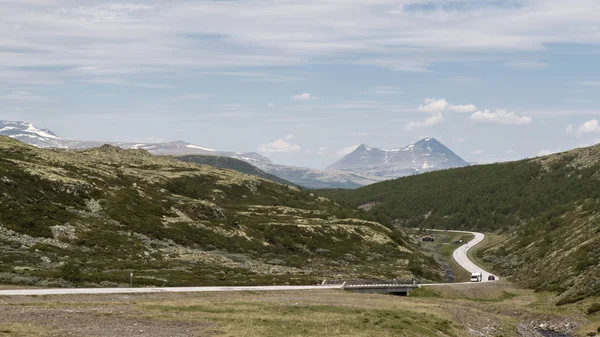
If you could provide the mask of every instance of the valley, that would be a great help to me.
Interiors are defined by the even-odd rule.
[[[399,227],[415,227],[477,230],[483,232],[496,232],[504,235],[505,239],[483,250],[478,250],[476,257],[492,268],[492,272],[507,276],[517,284],[543,291],[555,291],[561,294],[561,304],[579,301],[591,296],[600,296],[600,235],[600,224],[598,220],[598,206],[600,194],[600,147],[596,145],[553,155],[513,162],[474,166],[424,174],[376,184],[356,190],[331,190],[318,193],[349,207],[358,207],[365,204],[375,205],[366,213],[383,223],[389,223]]]
[[[129,284],[129,272],[134,272],[134,282],[139,286],[314,284],[325,279],[402,279],[415,277],[439,281],[443,273],[436,261],[417,250],[403,233],[391,229],[360,215],[358,211],[342,207],[326,199],[300,189],[232,171],[184,162],[171,157],[155,156],[141,149],[125,150],[107,145],[93,149],[72,151],[39,149],[6,137],[0,137],[0,200],[3,210],[0,214],[0,283],[54,287],[80,286],[113,287]]]
[[[600,337],[600,0],[316,0],[178,0],[174,1],[66,0],[0,0],[0,319],[1,337]]]
[[[234,157],[202,155],[156,156],[141,148],[125,149],[109,145],[86,149],[46,149],[27,145],[8,137],[0,137],[0,183],[2,188],[0,222],[0,283],[23,290],[3,290],[2,307],[8,318],[0,321],[0,329],[10,335],[58,336],[78,329],[57,316],[64,309],[86,322],[101,336],[138,329],[153,335],[239,335],[241,325],[252,324],[242,335],[251,336],[312,335],[318,330],[334,335],[370,336],[373,331],[384,336],[591,336],[597,327],[598,269],[597,177],[600,149],[593,147],[520,162],[463,167],[387,181],[352,190],[305,190]],[[348,280],[417,280],[428,285],[413,291],[408,298],[350,293],[335,286],[318,286],[324,279],[341,282]],[[468,283],[471,272],[484,272],[469,260],[502,277],[500,281],[475,284]],[[105,323],[114,325],[111,331],[92,324],[98,312],[110,314]],[[36,324],[27,324],[28,315],[54,317],[51,322],[37,319]],[[443,229],[486,230],[487,239],[476,233],[447,231]],[[37,291],[51,299],[35,302],[28,296]],[[119,301],[99,310],[94,302]],[[473,239],[483,244],[453,245]],[[433,236],[435,243],[421,242],[424,236]],[[185,292],[186,304],[182,306],[180,291]],[[162,287],[170,287],[174,294],[165,294]],[[432,232],[413,228],[439,228]],[[248,317],[246,309],[258,314]],[[136,288],[127,290],[130,280]],[[28,295],[18,300],[16,293]]]

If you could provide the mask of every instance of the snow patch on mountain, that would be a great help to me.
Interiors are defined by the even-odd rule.
[[[197,149],[198,149],[211,152],[216,152],[215,150],[207,148],[200,147],[195,145],[189,144],[185,146],[188,148]]]
[[[375,177],[382,179],[392,179],[415,174],[437,170],[459,167],[468,166],[468,163],[458,156],[445,146],[433,138],[429,137],[418,142],[399,149],[383,149],[373,148],[363,144],[354,151],[341,159],[329,167],[328,170],[334,170],[346,172],[364,176]]]

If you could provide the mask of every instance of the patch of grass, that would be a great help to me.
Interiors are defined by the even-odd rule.
[[[454,251],[462,245],[451,244],[456,241],[462,240],[464,244],[474,238],[473,234],[468,234],[452,232],[451,231],[445,232],[421,231],[417,231],[418,235],[428,235],[434,237],[435,241],[431,243],[429,242],[419,242],[418,247],[427,254],[431,254],[438,260],[443,259],[451,269],[455,278],[455,282],[469,282],[471,274],[456,262],[452,256]]]
[[[474,299],[472,300],[483,302],[500,302],[508,300],[511,300],[519,296],[519,294],[503,291],[501,295],[497,297],[492,298],[488,298]]]
[[[226,335],[245,336],[334,336],[371,336],[374,332],[379,336],[439,336],[438,331],[442,332],[445,336],[457,336],[457,331],[452,322],[434,315],[424,315],[405,310],[392,310],[328,305],[286,304],[245,302],[236,302],[232,303],[193,305],[153,305],[144,307],[144,311],[158,316],[165,315],[185,320],[205,320],[218,323]]]
[[[593,302],[587,310],[587,314],[589,315],[592,315],[598,312],[600,312],[600,303],[596,302],[594,304]]]
[[[42,327],[31,324],[21,323],[19,324],[0,324],[0,336],[3,337],[35,337],[56,336],[54,329],[50,329],[46,327]]]
[[[430,287],[423,287],[412,290],[409,295],[412,297],[437,298],[441,298],[442,296],[441,294]]]

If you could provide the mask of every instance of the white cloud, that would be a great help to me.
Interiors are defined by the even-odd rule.
[[[16,101],[35,101],[44,100],[45,98],[41,96],[35,95],[30,92],[26,91],[14,91],[14,92],[4,95],[0,96],[0,99]]]
[[[561,152],[561,150],[557,149],[552,150],[544,149],[540,151],[537,154],[538,157],[545,156],[556,153]]]
[[[460,6],[448,5],[446,0],[427,1],[407,0],[391,1],[383,0],[346,2],[334,0],[300,2],[290,1],[191,1],[151,2],[152,5],[126,4],[88,5],[84,2],[72,1],[12,0],[2,2],[3,33],[0,44],[7,52],[0,56],[0,64],[17,69],[50,67],[93,68],[109,68],[123,72],[145,66],[144,71],[154,71],[158,68],[199,68],[303,65],[336,58],[353,63],[376,65],[402,71],[426,71],[431,64],[449,61],[469,61],[469,54],[490,55],[500,62],[532,68],[543,66],[543,62],[523,59],[519,52],[543,51],[545,46],[564,43],[595,45],[600,43],[597,32],[598,14],[597,2],[593,0],[552,1],[546,0],[512,1],[510,6],[502,5],[503,1],[462,1]],[[31,52],[17,54],[11,50],[26,50]],[[74,52],[74,44],[81,44],[79,52]]]
[[[347,155],[357,149],[360,145],[361,144],[356,144],[358,145],[353,145],[339,149],[336,153],[339,155],[343,156]]]
[[[258,152],[267,153],[286,153],[297,152],[301,150],[301,148],[299,145],[291,143],[291,140],[295,139],[294,135],[289,134],[284,137],[276,140],[270,143],[264,144],[260,144],[258,147]]]
[[[477,107],[471,104],[467,105],[450,105],[449,110],[455,112],[462,112],[464,113],[473,112],[477,110]]]
[[[163,143],[168,141],[168,139],[164,137],[156,136],[148,136],[146,137],[140,137],[134,138],[134,142],[139,143],[146,143],[144,144],[153,143]]]
[[[134,86],[155,89],[160,89],[173,88],[174,86],[168,84],[150,83],[141,83],[131,82],[120,78],[106,77],[101,77],[97,78],[93,78],[86,80],[86,82],[100,84],[106,84],[121,85]]]
[[[565,133],[569,135],[573,134],[574,133],[574,129],[573,125],[568,125],[565,129]]]
[[[432,114],[430,116],[421,121],[411,121],[406,126],[406,130],[412,130],[417,128],[430,127],[442,123],[444,119],[443,112],[471,112],[476,111],[477,108],[473,105],[452,105],[447,100],[443,99],[428,98],[424,100],[424,104],[420,105],[417,110]]]
[[[176,96],[176,99],[181,100],[201,100],[206,98],[210,96],[209,94],[205,93],[187,93],[183,94]]]
[[[319,148],[316,152],[317,154],[323,156],[321,155],[325,155],[328,151],[330,149],[326,146],[321,146],[323,147],[319,147]]]
[[[482,150],[479,149],[471,151],[471,154],[474,155],[479,156],[477,155],[481,155],[485,152]]]
[[[372,88],[365,92],[366,94],[379,95],[391,95],[400,94],[403,92],[401,88],[397,87],[389,86],[377,86]]]
[[[437,99],[429,98],[424,101],[425,104],[419,106],[419,110],[422,111],[432,113],[439,113],[448,111],[457,112],[473,112],[477,110],[476,106],[471,104],[467,105],[454,105],[450,104],[444,99]]]
[[[446,111],[446,109],[449,105],[449,103],[444,99],[439,99],[427,98],[424,105],[420,105],[418,109],[421,111],[432,113],[440,113]]]
[[[276,105],[277,104],[271,102],[266,105],[270,108],[274,108]]]
[[[291,97],[292,100],[301,101],[315,100],[319,98],[314,96],[313,96],[309,93],[300,93],[302,94],[298,94]]]
[[[358,136],[365,137],[369,135],[368,133],[364,132],[360,132],[356,134]]]
[[[544,69],[550,66],[549,64],[541,61],[531,60],[519,60],[515,61],[511,61],[505,64],[507,67],[519,70],[537,70]]]
[[[459,137],[453,140],[457,143],[463,143],[467,140],[463,139],[465,138]]]
[[[596,133],[600,132],[600,126],[597,119],[593,119],[585,122],[577,128],[576,133],[579,136],[590,133]]]
[[[494,112],[490,111],[491,110],[478,111],[474,113],[470,116],[470,119],[476,122],[481,123],[488,123],[510,125],[523,125],[528,124],[532,121],[532,117],[528,116],[519,116],[514,112],[508,112],[504,110],[499,109]]]
[[[430,127],[439,124],[443,122],[444,118],[442,113],[438,113],[438,114],[433,115],[421,121],[412,121],[407,124],[406,129],[408,130],[412,130],[418,128]]]
[[[600,37],[597,33],[599,11],[595,0],[547,0],[507,1],[459,1],[460,6],[453,6],[451,1],[397,0],[349,1],[330,0],[316,1],[201,1],[186,0],[162,2],[150,1],[150,5],[130,4],[97,4],[101,1],[11,0],[2,2],[0,13],[3,34],[0,39],[2,73],[10,74],[11,84],[24,79],[63,81],[89,79],[100,74],[145,74],[210,71],[227,76],[246,77],[247,69],[254,67],[273,67],[333,63],[342,59],[344,63],[374,65],[398,71],[429,71],[432,65],[448,62],[466,62],[486,60],[523,68],[539,68],[547,65],[542,61],[528,59],[522,54],[536,51],[543,54],[551,45],[570,44],[596,46],[600,44]],[[249,78],[282,81],[280,75],[268,76],[249,74]],[[380,87],[379,93],[392,93],[385,87]],[[584,85],[600,85],[596,82],[580,82]]]
[[[588,86],[600,86],[600,81],[581,81],[576,83],[579,85]]]

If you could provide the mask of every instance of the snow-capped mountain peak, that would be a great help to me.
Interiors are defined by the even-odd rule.
[[[354,151],[341,159],[329,167],[330,170],[338,170],[362,175],[379,177],[387,179],[400,177],[430,171],[449,168],[467,166],[468,164],[449,149],[434,138],[428,137],[403,148],[393,149],[386,149],[372,148],[364,144],[360,146]]]
[[[65,148],[62,144],[64,140],[49,130],[45,129],[40,129],[36,127],[31,123],[16,121],[0,121],[0,135],[7,136],[38,147],[58,147]]]
[[[0,136],[8,136],[28,144],[43,148],[83,149],[101,146],[107,144],[119,147],[125,149],[142,149],[156,155],[188,155],[192,154],[209,155],[232,157],[241,157],[253,161],[265,163],[270,163],[269,159],[254,152],[246,153],[222,152],[183,141],[177,141],[157,143],[130,142],[78,141],[61,138],[49,130],[36,128],[32,123],[17,121],[0,121]]]

